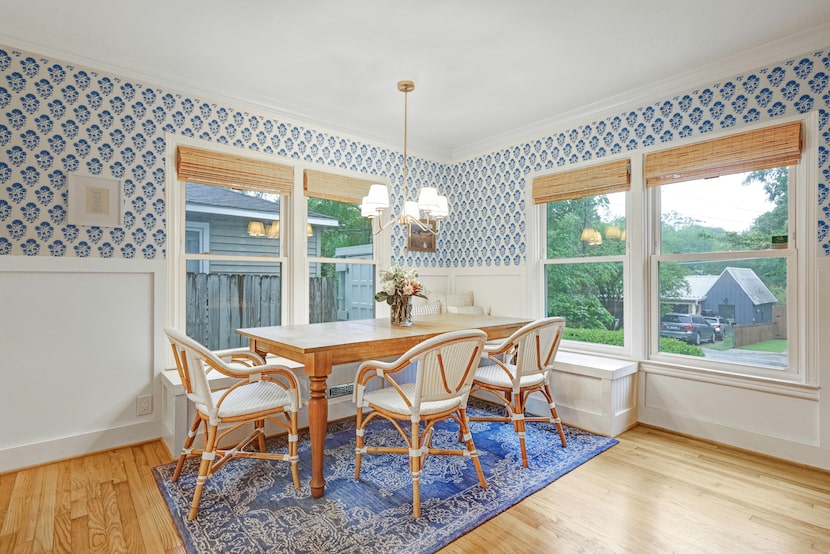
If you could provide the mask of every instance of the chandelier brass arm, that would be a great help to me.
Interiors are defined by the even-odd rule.
[[[368,195],[364,197],[361,206],[361,215],[373,221],[373,233],[378,234],[391,224],[396,222],[402,225],[415,224],[423,230],[437,235],[439,221],[449,215],[447,196],[439,195],[436,187],[424,187],[420,190],[417,201],[409,201],[407,195],[408,166],[407,147],[408,123],[408,93],[413,91],[415,87],[414,82],[409,80],[402,80],[397,83],[398,90],[404,93],[405,100],[404,113],[403,174],[403,208],[400,216],[391,218],[384,224],[382,220],[383,214],[390,206],[388,189],[386,185],[378,184],[371,185]],[[425,218],[421,218],[421,211],[425,214]],[[430,224],[434,221],[435,225]]]

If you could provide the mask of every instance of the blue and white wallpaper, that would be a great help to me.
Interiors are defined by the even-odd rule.
[[[157,259],[165,256],[165,132],[390,178],[397,188],[393,203],[400,204],[402,153],[226,106],[13,49],[0,47],[0,255]],[[408,162],[411,188],[432,184],[448,195],[452,213],[442,225],[436,253],[409,253],[402,232],[396,229],[392,244],[395,262],[419,267],[511,266],[526,263],[525,174],[640,149],[787,115],[819,111],[818,199],[819,217],[817,242],[826,255],[830,255],[830,172],[828,168],[830,103],[830,52],[818,51],[615,115],[449,166],[415,157]],[[68,225],[66,175],[73,172],[119,178],[124,184],[123,228]]]
[[[402,153],[298,126],[265,116],[163,90],[92,70],[10,49],[0,49],[0,201],[0,255],[50,256],[153,259],[165,256],[165,132],[238,147],[390,178],[399,190],[402,185]],[[122,179],[124,199],[123,228],[68,225],[66,176],[73,172]],[[409,157],[409,181],[416,188],[427,182],[446,190],[448,173],[447,165]],[[394,255],[407,254],[402,230],[394,238]],[[434,256],[424,261],[436,267],[440,260]],[[391,201],[400,203],[400,189]]]

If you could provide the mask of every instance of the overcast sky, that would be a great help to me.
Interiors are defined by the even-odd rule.
[[[768,201],[762,184],[755,182],[749,185],[741,185],[745,174],[739,174],[663,186],[661,190],[662,213],[674,211],[683,216],[700,221],[702,225],[710,227],[720,227],[727,231],[740,232],[747,230],[758,216],[773,209],[775,205]],[[611,218],[623,214],[624,193],[609,194]]]

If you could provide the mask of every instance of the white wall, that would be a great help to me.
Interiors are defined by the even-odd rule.
[[[167,344],[161,333],[165,314],[164,263],[156,261],[90,260],[9,257],[0,259],[0,346],[3,375],[11,378],[0,407],[0,472],[161,437],[161,395],[156,376],[166,363]],[[730,382],[715,380],[702,373],[689,373],[641,363],[639,385],[639,420],[645,423],[830,470],[830,426],[820,424],[830,413],[830,401],[818,391],[805,386],[801,392],[737,379]],[[448,292],[474,291],[477,303],[492,305],[494,315],[523,315],[527,296],[524,268],[420,270],[419,274],[428,286]],[[135,398],[142,394],[154,394],[155,411],[151,416],[136,416]],[[820,381],[830,382],[830,347],[820,349]],[[820,314],[830,314],[830,289],[823,287],[819,300]],[[819,261],[819,282],[830,282],[830,259]],[[829,317],[821,317],[819,336],[828,336]]]
[[[163,346],[160,335],[165,311],[163,286],[165,265],[164,261],[90,260],[55,258],[0,257],[0,349],[2,353],[3,399],[0,405],[0,472],[159,437],[157,415],[136,416],[136,396],[149,395],[159,398],[155,376],[162,365]]]
[[[491,315],[524,317],[531,312],[528,307],[527,266],[510,266],[512,267],[462,268],[453,269],[443,268],[418,268],[419,277],[428,292],[437,294],[474,292],[474,304],[490,309]]]

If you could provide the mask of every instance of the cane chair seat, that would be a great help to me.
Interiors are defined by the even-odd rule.
[[[236,350],[211,351],[196,341],[172,328],[164,328],[165,333],[172,347],[176,364],[186,396],[195,405],[196,413],[172,477],[177,482],[187,458],[201,457],[192,503],[188,516],[189,521],[196,518],[204,487],[211,475],[233,458],[255,458],[289,462],[294,486],[299,489],[298,454],[298,411],[300,406],[299,385],[291,368],[280,364],[269,364],[255,352]],[[287,454],[267,452],[265,442],[265,420],[272,422],[287,433],[288,441]],[[213,370],[238,380],[229,388],[222,390],[211,390],[207,374]],[[246,438],[229,446],[220,446],[238,429],[247,424],[253,425],[252,431]],[[192,448],[201,427],[204,435],[204,445],[202,449]],[[252,445],[256,445],[256,450],[248,449]]]
[[[525,437],[526,422],[550,422],[556,425],[562,446],[566,448],[567,442],[551,391],[549,381],[565,325],[564,317],[550,317],[529,323],[499,343],[488,343],[485,347],[486,363],[481,364],[477,370],[472,386],[472,392],[483,391],[495,397],[507,409],[507,416],[470,417],[470,421],[491,421],[512,422],[519,439],[523,466],[528,468],[528,461]],[[526,415],[527,400],[534,393],[540,393],[547,401],[550,416]]]
[[[385,388],[365,393],[374,405],[378,407],[392,412],[412,415],[413,412],[412,407],[415,394],[415,383],[399,384],[399,390],[392,388]],[[425,401],[420,404],[420,414],[424,415],[440,413],[450,410],[454,410],[462,403],[462,399],[458,398],[444,399],[446,400]]]
[[[408,454],[413,490],[413,515],[420,518],[420,477],[426,458],[431,455],[467,456],[472,459],[481,487],[487,487],[470,430],[466,410],[471,384],[483,352],[486,333],[478,329],[445,333],[418,344],[392,362],[366,361],[359,365],[355,381],[354,400],[357,405],[356,430],[356,457],[355,480],[360,478],[362,456],[368,454]],[[389,420],[406,442],[406,447],[374,446],[366,425],[377,417]],[[459,439],[464,441],[464,449],[433,448],[432,437],[435,423],[447,419],[453,419],[459,426]],[[416,383],[397,383],[398,373],[416,363]],[[367,384],[380,379],[382,388],[367,390]],[[411,423],[408,432],[405,422]]]
[[[480,384],[484,384],[504,388],[512,388],[514,378],[515,366],[507,365],[507,372],[501,367],[497,365],[481,366],[476,372],[475,380]],[[538,372],[537,374],[525,375],[520,378],[519,383],[520,388],[534,387],[543,384],[544,380],[544,375]]]
[[[290,405],[290,394],[274,383],[263,381],[259,381],[252,385],[233,390],[225,397],[223,402],[219,403],[225,391],[221,390],[212,392],[211,395],[215,405],[220,404],[215,414],[221,419],[232,418],[269,409],[275,405]],[[204,404],[196,404],[197,410],[207,413],[211,410]]]

